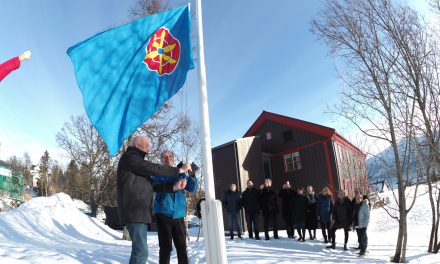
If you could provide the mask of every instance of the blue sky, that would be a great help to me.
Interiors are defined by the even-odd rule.
[[[321,1],[289,1],[285,0],[269,1],[204,1],[203,11],[204,19],[205,49],[212,143],[215,146],[242,136],[263,110],[269,111],[341,129],[345,129],[342,123],[332,122],[331,116],[325,113],[326,107],[336,102],[341,85],[335,74],[334,58],[328,57],[326,49],[310,31],[310,21],[321,6]],[[129,22],[130,18],[128,10],[136,0],[82,0],[70,1],[48,0],[2,0],[0,11],[0,62],[5,61],[28,49],[32,51],[32,58],[0,83],[0,160],[12,155],[20,156],[27,150],[35,163],[46,149],[61,160],[62,153],[55,142],[55,135],[70,117],[84,113],[82,98],[74,77],[72,65],[66,53],[67,48],[101,31]],[[183,89],[183,94],[172,99],[177,110],[187,111],[198,120],[198,90],[195,70],[189,73],[188,80]],[[171,6],[176,2],[169,1]]]

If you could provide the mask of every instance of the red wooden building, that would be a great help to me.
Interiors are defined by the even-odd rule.
[[[246,180],[251,179],[257,187],[263,183],[264,178],[271,178],[273,182],[273,189],[278,193],[285,181],[290,181],[294,188],[313,186],[316,192],[320,192],[325,185],[329,185],[333,192],[342,189],[347,190],[350,197],[352,197],[355,189],[359,188],[365,193],[368,189],[368,182],[365,159],[366,155],[359,149],[339,134],[332,128],[285,116],[263,111],[246,133],[243,138],[224,144],[213,149],[213,156],[216,197],[222,200],[224,191],[228,189],[229,183],[236,183],[240,192],[246,188]]]

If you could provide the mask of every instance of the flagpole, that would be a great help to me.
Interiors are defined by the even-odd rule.
[[[197,0],[197,19],[198,41],[198,73],[200,112],[201,139],[202,147],[203,175],[205,190],[205,199],[201,207],[202,211],[203,231],[205,247],[205,259],[208,264],[220,263],[227,264],[222,208],[220,201],[215,200],[215,194],[211,145],[209,117],[207,91],[206,73],[204,53],[202,14],[202,0]]]

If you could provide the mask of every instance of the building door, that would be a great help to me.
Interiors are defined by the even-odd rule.
[[[263,163],[264,173],[265,178],[268,178],[272,179],[272,170],[271,166],[270,157],[271,155],[266,153],[262,153],[262,159]]]

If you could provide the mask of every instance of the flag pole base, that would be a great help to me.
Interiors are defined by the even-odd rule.
[[[227,262],[226,247],[225,243],[224,230],[223,220],[222,205],[219,200],[206,200],[201,202],[202,224],[204,238],[206,263],[211,264],[226,264]]]

